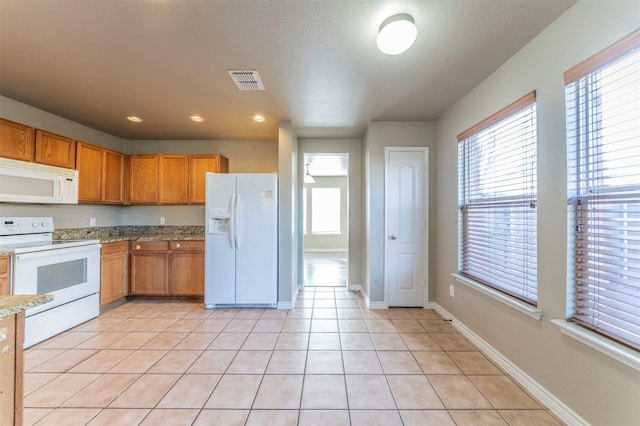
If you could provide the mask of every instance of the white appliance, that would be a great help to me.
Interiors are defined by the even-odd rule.
[[[26,310],[25,315],[25,349],[99,315],[100,261],[100,244],[98,240],[52,240],[52,234],[54,230],[53,217],[24,217],[14,218],[2,217],[0,221],[0,250],[7,251],[11,254],[11,294],[53,294],[54,301]]]
[[[31,203],[58,204],[78,204],[78,171],[69,169],[15,160],[0,158],[0,202]]]
[[[222,174],[206,173],[206,183],[205,272],[205,286],[204,299],[206,308],[222,307],[231,305],[240,306],[264,306],[275,307],[277,302],[277,198],[277,174]]]

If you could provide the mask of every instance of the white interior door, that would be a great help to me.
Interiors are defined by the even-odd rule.
[[[427,148],[386,148],[385,153],[385,236],[385,287],[387,291],[387,306],[425,307],[425,303],[427,260],[426,256],[427,226],[427,157],[428,153]]]

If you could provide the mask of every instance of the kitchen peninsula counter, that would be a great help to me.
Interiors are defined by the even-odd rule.
[[[47,294],[42,295],[4,295],[0,296],[0,318],[2,318],[22,312],[26,310],[49,302],[53,300],[53,295]]]
[[[0,353],[0,426],[9,425],[23,425],[24,386],[24,357],[23,352],[25,321],[25,310],[44,304],[53,300],[53,295],[0,295],[0,345],[2,349]]]

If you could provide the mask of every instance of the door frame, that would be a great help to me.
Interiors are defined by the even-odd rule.
[[[422,154],[424,165],[423,188],[424,224],[423,240],[424,276],[424,292],[423,309],[427,308],[429,300],[429,210],[429,147],[397,147],[385,147],[384,152],[384,219],[383,268],[384,304],[385,308],[389,308],[389,288],[388,269],[387,267],[389,260],[387,256],[389,240],[388,235],[389,224],[388,223],[387,207],[389,190],[389,175],[390,171],[389,167],[389,157],[391,152],[400,151],[411,151]]]

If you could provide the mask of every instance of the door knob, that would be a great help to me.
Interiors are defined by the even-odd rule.
[[[390,239],[393,240],[397,240],[397,236],[392,234],[391,236],[390,234]]]

